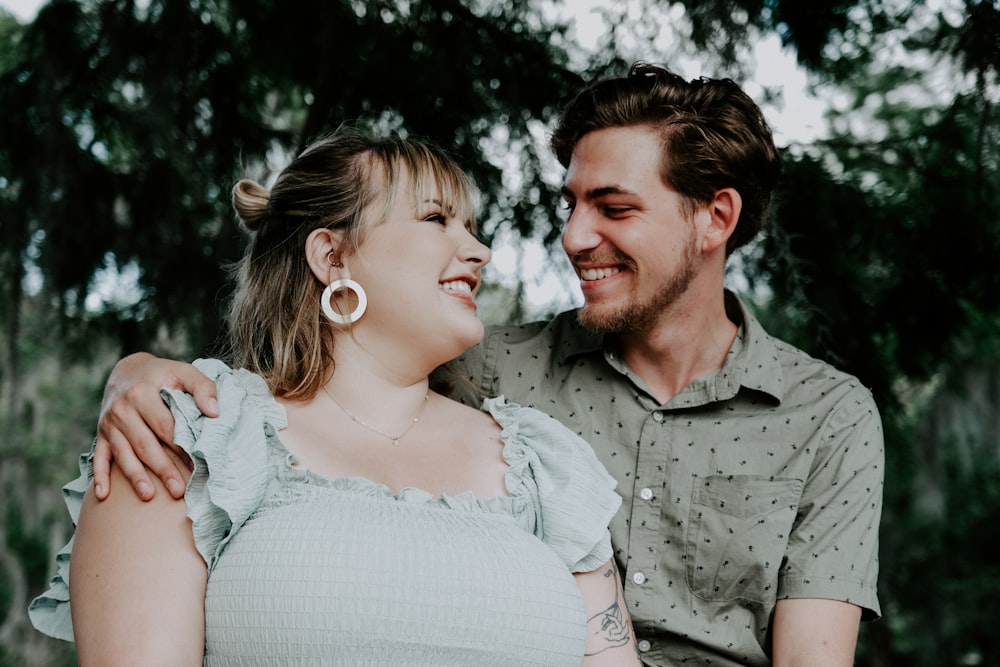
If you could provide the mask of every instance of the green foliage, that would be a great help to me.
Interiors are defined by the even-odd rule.
[[[858,665],[1000,664],[995,624],[1000,575],[985,538],[1000,517],[999,424],[993,415],[1000,393],[1000,132],[996,110],[1000,45],[1000,2],[985,0],[939,4],[853,0],[636,1],[638,12],[612,2],[603,7],[608,32],[583,60],[568,38],[568,26],[554,23],[534,0],[328,0],[303,0],[292,7],[268,0],[52,0],[29,27],[0,14],[0,109],[8,130],[0,134],[0,299],[2,362],[0,366],[0,464],[22,466],[27,479],[2,505],[6,543],[24,570],[0,575],[0,604],[21,575],[36,589],[47,574],[52,527],[68,522],[57,496],[48,508],[34,505],[26,489],[51,487],[75,475],[75,455],[90,442],[104,377],[115,357],[139,348],[187,358],[210,349],[219,332],[218,305],[226,290],[223,266],[238,256],[240,244],[228,202],[228,186],[244,174],[265,182],[304,141],[347,122],[426,137],[451,148],[484,190],[484,240],[509,231],[554,243],[559,234],[558,194],[540,134],[582,80],[601,73],[622,71],[636,50],[662,62],[679,53],[698,56],[739,78],[750,38],[774,30],[820,83],[839,85],[829,139],[786,152],[785,174],[769,233],[743,257],[746,277],[767,296],[757,305],[770,331],[857,375],[872,389],[885,418],[887,456],[880,595],[886,617],[862,631]],[[101,289],[100,275],[135,274],[137,293],[88,303]],[[497,289],[483,297],[523,314],[521,300]],[[0,666],[25,664],[12,647],[0,647]],[[49,664],[73,664],[72,649],[59,645]],[[673,34],[670,55],[647,45]],[[956,85],[943,93],[935,75]]]
[[[893,534],[911,536],[904,544],[890,539],[891,567],[885,567],[880,586],[891,593],[887,622],[893,635],[893,652],[900,663],[920,667],[934,667],[944,664],[971,664],[994,665],[1000,661],[1000,640],[995,631],[995,621],[1000,613],[1000,563],[996,562],[993,536],[1000,516],[1000,470],[995,457],[985,451],[972,470],[962,465],[953,448],[945,446],[938,451],[941,478],[935,481],[946,490],[941,514],[930,516],[917,512],[893,514],[894,518],[905,524],[894,526]],[[922,488],[926,493],[934,490],[925,483]]]
[[[65,642],[51,641],[52,647],[49,659],[45,662],[45,667],[77,667],[78,663],[74,646]],[[30,663],[16,654],[7,650],[8,649],[0,645],[0,667],[34,667],[34,663]]]
[[[14,585],[13,578],[6,568],[0,566],[0,625],[4,622],[11,609],[14,599]],[[4,648],[0,645],[0,657]]]
[[[885,504],[881,542],[880,593],[885,619],[863,632],[858,665],[996,664],[1000,657],[995,625],[1000,568],[993,559],[991,534],[1000,512],[1000,432],[994,418],[1000,358],[1000,260],[1000,137],[994,111],[998,60],[967,41],[975,14],[997,12],[994,3],[973,3],[963,25],[940,20],[906,40],[913,53],[940,70],[936,76],[958,76],[955,62],[971,68],[974,85],[948,99],[937,94],[925,71],[902,64],[868,68],[876,36],[869,36],[848,67],[843,60],[830,69],[846,84],[847,102],[833,118],[833,136],[805,153],[789,154],[771,231],[749,257],[753,272],[772,289],[764,318],[774,332],[858,375],[872,389],[883,412],[887,446]],[[941,51],[933,51],[930,33],[940,40]]]
[[[48,564],[49,555],[47,541],[41,532],[39,526],[32,526],[25,523],[22,509],[17,501],[13,500],[7,503],[4,525],[6,544],[26,569],[28,584],[31,590],[39,590],[47,580]]]
[[[226,284],[222,266],[238,257],[239,242],[228,206],[228,188],[244,170],[263,181],[271,168],[267,158],[274,150],[293,150],[314,136],[348,122],[429,137],[448,146],[466,163],[487,194],[486,210],[499,215],[495,202],[501,188],[501,169],[489,161],[509,158],[503,146],[491,148],[493,127],[504,125],[510,146],[529,146],[531,122],[550,114],[579,79],[563,68],[557,27],[543,26],[538,10],[528,2],[495,3],[477,12],[456,1],[434,0],[413,3],[325,1],[297,2],[294,10],[263,0],[132,3],[127,1],[75,2],[63,0],[48,4],[25,33],[20,57],[0,78],[0,110],[25,130],[0,148],[19,169],[5,173],[16,192],[18,214],[6,224],[14,264],[33,238],[39,247],[37,261],[49,293],[60,297],[65,314],[81,313],[94,273],[108,261],[120,268],[136,261],[144,294],[140,308],[105,309],[106,328],[117,331],[124,349],[148,348],[154,332],[149,325],[126,327],[125,322],[166,322],[187,332],[194,352],[203,351],[218,335],[217,301]],[[554,211],[557,192],[543,186],[534,205],[503,210],[515,230],[553,236],[552,219],[535,215],[535,206]],[[528,149],[522,155],[524,177],[540,184],[540,157]],[[482,228],[489,241],[500,220],[487,218]]]
[[[821,353],[869,383],[882,405],[896,409],[895,384],[901,381],[924,382],[948,367],[949,360],[965,364],[969,351],[954,349],[971,326],[980,331],[980,341],[995,341],[1000,333],[992,316],[1000,311],[1000,274],[983,269],[1000,263],[1000,222],[993,213],[1000,204],[1000,164],[977,162],[976,132],[979,122],[972,99],[961,97],[946,109],[879,109],[884,121],[896,126],[891,140],[860,143],[846,136],[834,138],[826,145],[843,176],[834,179],[821,161],[808,157],[793,159],[787,165],[773,231],[764,239],[756,269],[769,276],[776,300],[788,315],[798,313],[798,319],[782,324],[797,332],[798,342]],[[995,136],[988,138],[991,154],[998,148]],[[936,116],[934,123],[921,120]]]

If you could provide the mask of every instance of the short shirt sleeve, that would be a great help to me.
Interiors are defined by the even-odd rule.
[[[174,441],[191,457],[194,468],[185,493],[188,517],[191,519],[196,547],[211,571],[224,545],[238,530],[263,499],[269,480],[269,447],[266,436],[266,424],[280,430],[287,424],[284,409],[273,399],[263,379],[249,371],[231,369],[218,360],[197,360],[194,365],[216,383],[220,415],[216,418],[208,418],[201,414],[192,396],[177,390],[161,389],[161,395],[173,414],[175,421]],[[40,632],[56,638],[73,641],[69,593],[69,568],[73,538],[56,556],[57,571],[47,591],[32,601],[28,609],[31,622]],[[84,495],[93,479],[92,451],[80,458],[80,476],[63,488],[63,495],[74,526],[78,523]]]
[[[599,461],[588,443],[553,418],[537,410],[509,403],[501,396],[484,401],[484,409],[490,412],[503,429],[504,457],[509,466],[507,477],[507,488],[512,495],[526,499],[526,527],[555,551],[572,572],[589,572],[608,561],[613,556],[608,525],[621,504],[621,498],[615,491],[616,482]]]

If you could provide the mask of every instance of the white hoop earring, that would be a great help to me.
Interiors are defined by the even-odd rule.
[[[367,306],[367,294],[361,285],[352,279],[338,279],[329,284],[325,289],[321,297],[321,305],[325,316],[333,322],[339,324],[352,324],[360,319],[366,310]],[[343,315],[334,310],[330,302],[334,292],[344,288],[353,291],[356,295],[358,302],[354,310],[348,315]]]

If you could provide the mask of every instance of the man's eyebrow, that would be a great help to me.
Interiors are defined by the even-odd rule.
[[[606,196],[615,195],[630,195],[634,196],[638,194],[631,190],[618,185],[607,185],[585,191],[583,197],[585,200],[592,201]],[[575,194],[567,187],[564,185],[561,189],[562,196],[565,198],[576,198]]]

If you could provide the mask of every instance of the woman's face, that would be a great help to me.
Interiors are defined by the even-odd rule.
[[[434,366],[452,359],[480,341],[483,335],[483,326],[476,315],[475,297],[480,285],[482,268],[490,261],[491,251],[470,232],[469,221],[457,218],[442,199],[440,188],[430,181],[425,182],[419,202],[409,171],[404,169],[400,173],[391,208],[385,221],[369,228],[359,248],[344,260],[352,278],[363,286],[368,296],[368,311],[355,327],[358,334],[388,336],[408,348],[419,348],[432,357]]]

